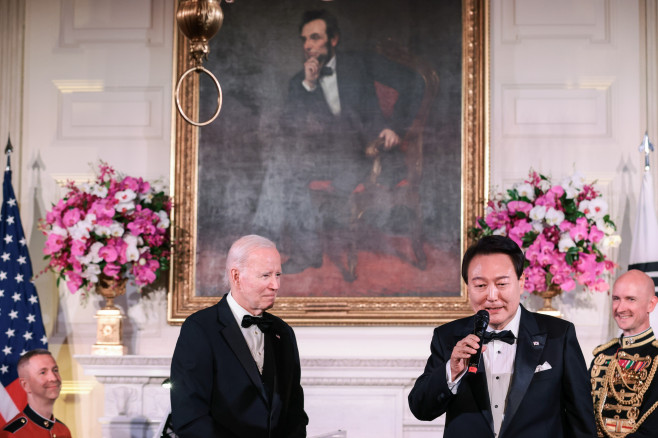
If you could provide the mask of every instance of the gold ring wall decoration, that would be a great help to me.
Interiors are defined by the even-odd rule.
[[[193,65],[180,76],[176,87],[175,96],[176,104],[179,114],[190,124],[198,127],[205,126],[213,122],[220,113],[222,105],[222,91],[218,80],[212,72],[202,66],[203,61],[207,59],[210,51],[209,42],[222,26],[223,20],[223,14],[220,4],[221,0],[180,0],[176,15],[176,19],[181,32],[190,40],[189,47],[190,55]],[[181,86],[185,78],[192,72],[207,74],[212,80],[216,88],[217,94],[217,107],[211,118],[204,122],[197,122],[187,115],[181,103]],[[225,0],[230,4],[233,0]]]

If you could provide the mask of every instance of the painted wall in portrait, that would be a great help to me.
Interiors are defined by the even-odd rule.
[[[222,5],[225,17],[223,26],[212,41],[209,61],[205,64],[222,83],[224,104],[219,119],[199,131],[197,295],[218,297],[227,291],[223,284],[224,256],[231,242],[243,234],[258,233],[276,240],[284,259],[283,296],[381,297],[386,296],[459,296],[462,87],[462,6],[459,0],[429,1],[419,0],[337,1],[251,0]],[[341,62],[361,62],[367,75],[382,83],[402,84],[397,111],[385,124],[403,132],[415,113],[421,94],[413,74],[388,63],[373,53],[376,43],[390,38],[429,63],[439,76],[439,87],[424,130],[423,176],[420,186],[423,252],[427,259],[425,267],[416,264],[410,238],[415,214],[405,207],[375,210],[364,215],[358,228],[350,230],[349,196],[367,176],[372,162],[362,154],[376,124],[366,127],[357,123],[335,124],[330,115],[324,118],[314,111],[305,114],[291,109],[289,86],[292,78],[302,70],[304,60],[298,26],[304,10],[325,8],[337,17],[341,33],[336,51],[338,81],[349,75],[341,73]],[[404,154],[395,149],[384,155],[383,183],[392,187],[405,182]],[[215,90],[208,78],[201,75],[201,120],[207,120],[214,110]],[[356,271],[351,274],[346,266],[349,247],[357,249]],[[361,94],[357,111],[370,111]],[[368,121],[382,115],[374,114],[355,114]],[[359,93],[356,83],[348,93]],[[346,102],[341,113],[351,111]],[[350,97],[340,95],[342,103]],[[384,96],[391,91],[383,86]]]

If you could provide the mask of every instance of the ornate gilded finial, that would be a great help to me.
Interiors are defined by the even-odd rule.
[[[13,151],[13,146],[11,143],[10,136],[8,136],[8,141],[5,150],[5,154],[11,154]]]
[[[10,163],[10,156],[13,151],[13,147],[11,143],[10,136],[8,136],[8,140],[7,145],[5,149],[5,153],[7,157],[6,171],[10,171],[11,170]]]
[[[649,154],[654,151],[654,147],[652,143],[650,141],[648,135],[648,134],[645,130],[645,134],[642,142],[639,147],[639,151],[644,153],[645,155],[645,171],[649,171],[650,167]]]

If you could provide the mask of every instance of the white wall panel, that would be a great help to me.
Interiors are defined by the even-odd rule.
[[[162,0],[62,0],[60,43],[63,47],[72,46],[87,43],[113,43],[144,41],[154,45],[163,44],[165,29],[164,23],[166,2]]]
[[[101,140],[110,139],[163,139],[163,121],[164,117],[163,92],[161,88],[152,87],[144,89],[123,87],[125,88],[107,88],[102,91],[92,92],[60,92],[59,129],[58,140],[63,141],[81,139]]]
[[[605,42],[608,38],[609,0],[503,0],[501,27],[499,28],[503,35],[503,42],[509,43],[525,39],[578,38],[585,38],[595,42]]]
[[[609,86],[603,86],[593,89],[576,88],[565,85],[554,85],[546,84],[540,86],[502,85],[502,115],[503,137],[598,137],[609,136],[611,132],[608,119],[610,100]]]

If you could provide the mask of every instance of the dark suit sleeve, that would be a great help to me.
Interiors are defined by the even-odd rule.
[[[287,432],[285,436],[291,438],[306,438],[306,427],[308,423],[308,417],[304,410],[304,396],[301,384],[301,370],[299,354],[295,336],[292,329],[288,327],[289,332],[293,348],[292,376],[289,408],[287,414]]]
[[[569,324],[565,335],[564,368],[564,374],[562,380],[562,404],[564,408],[564,426],[565,437],[596,437],[596,429],[590,380],[584,358],[576,336],[574,324]]]
[[[197,322],[188,318],[182,326],[172,360],[170,377],[172,382],[171,395],[172,419],[173,427],[179,438],[199,438],[220,437],[219,432],[215,430],[214,423],[210,415],[211,396],[213,385],[211,381],[214,374],[210,344],[205,332]]]
[[[410,409],[414,416],[420,420],[429,421],[433,420],[446,412],[449,405],[454,396],[447,385],[446,364],[449,360],[453,346],[447,347],[442,342],[438,327],[434,332],[433,338],[431,344],[431,354],[428,360],[423,374],[417,379],[415,384],[408,397],[409,405]]]

